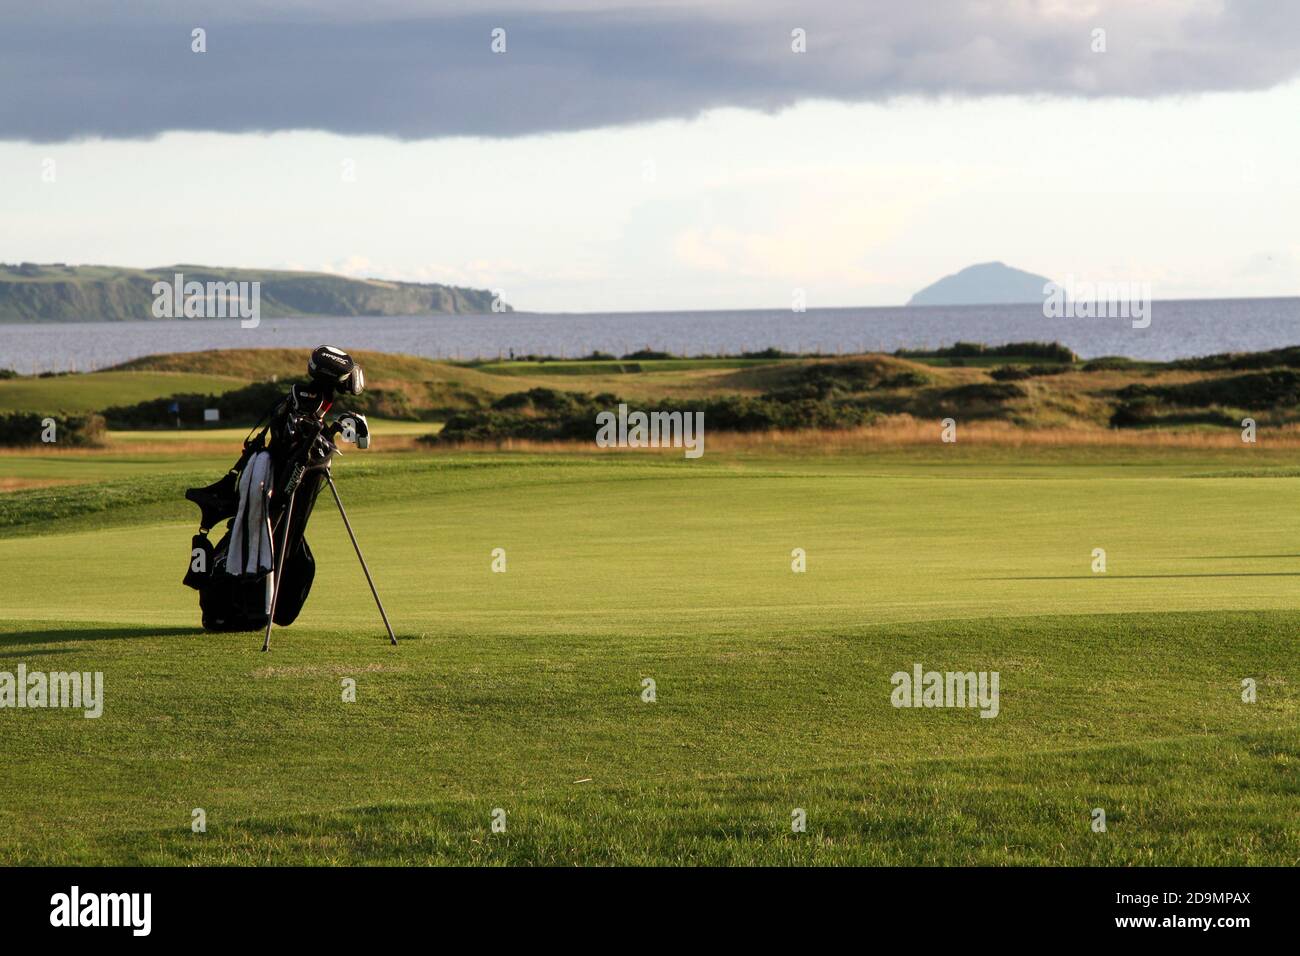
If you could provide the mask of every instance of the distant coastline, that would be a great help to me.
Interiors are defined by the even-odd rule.
[[[325,273],[227,268],[185,264],[148,269],[107,266],[22,263],[17,265],[0,264],[0,322],[70,322],[160,320],[154,310],[157,283],[175,284],[177,278],[208,286],[259,282],[260,315],[267,318],[479,314],[514,311],[489,290],[438,284],[350,278]]]

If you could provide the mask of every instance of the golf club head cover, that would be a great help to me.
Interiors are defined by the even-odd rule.
[[[315,382],[327,387],[332,391],[358,395],[364,389],[364,376],[359,366],[346,352],[335,347],[323,345],[314,350],[308,362],[308,375]]]
[[[367,418],[359,413],[346,412],[337,419],[337,423],[344,441],[352,442],[360,449],[368,449],[370,440]]]

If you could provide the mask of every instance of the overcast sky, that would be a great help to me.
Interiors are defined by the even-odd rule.
[[[498,287],[516,307],[545,310],[783,307],[803,288],[810,307],[901,303],[918,287],[970,263],[995,259],[1058,278],[1150,281],[1157,297],[1298,295],[1300,283],[1300,5],[1264,0],[930,2],[748,3],[483,2],[123,3],[0,3],[0,259],[156,266],[173,262],[300,268]],[[192,52],[192,30],[206,30],[206,53]],[[806,32],[806,53],[792,50],[792,30]],[[492,52],[495,29],[504,30],[505,53]]]

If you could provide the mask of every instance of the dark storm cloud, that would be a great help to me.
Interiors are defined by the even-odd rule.
[[[713,106],[776,110],[806,99],[883,100],[898,96],[1030,94],[1151,97],[1172,94],[1268,88],[1300,73],[1300,5],[1266,0],[1221,3],[1157,0],[1143,3],[1006,0],[1002,2],[861,2],[827,5],[708,2],[647,8],[596,1],[554,10],[530,4],[483,13],[484,4],[324,3],[305,5],[146,3],[117,5],[110,19],[102,6],[52,0],[41,7],[0,4],[0,138],[53,141],[89,136],[146,137],[170,130],[262,131],[304,129],[410,138],[474,135],[504,137],[693,116]],[[208,53],[190,52],[190,29],[206,27]],[[506,28],[508,53],[493,54],[489,36],[494,27]],[[792,54],[790,30],[806,28],[808,53]],[[1093,52],[1093,29],[1106,30],[1106,53]]]

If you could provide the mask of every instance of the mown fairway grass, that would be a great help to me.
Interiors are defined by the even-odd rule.
[[[1299,517],[1289,505],[1300,485],[1281,458],[1113,449],[990,450],[958,447],[805,458],[713,453],[691,463],[675,455],[348,455],[335,473],[402,644],[390,648],[329,498],[321,500],[309,534],[319,570],[304,614],[261,655],[259,635],[203,635],[195,595],[179,585],[197,512],[179,491],[218,476],[211,463],[162,454],[118,462],[113,483],[0,495],[0,669],[103,670],[108,701],[98,721],[67,711],[0,711],[0,863],[668,863],[1295,864],[1300,862]],[[973,710],[894,710],[889,676],[918,662],[931,669],[1001,672],[1001,714],[984,720]],[[37,463],[45,474],[49,458],[0,457],[0,477]],[[56,456],[84,481],[97,456]],[[1108,573],[1090,572],[1092,548],[1107,549]],[[808,573],[790,572],[794,547],[807,549]],[[508,572],[490,573],[491,550],[506,549]],[[793,808],[807,810],[807,833],[790,832]],[[1245,677],[1258,681],[1258,703],[1240,701]],[[1092,808],[1106,809],[1108,832],[1091,832]],[[207,833],[191,833],[191,810],[206,810]],[[356,679],[356,703],[340,701],[343,678]],[[121,493],[123,479],[143,479],[139,499]],[[656,681],[657,702],[641,701],[643,678]],[[493,809],[506,811],[506,832],[490,831]]]

